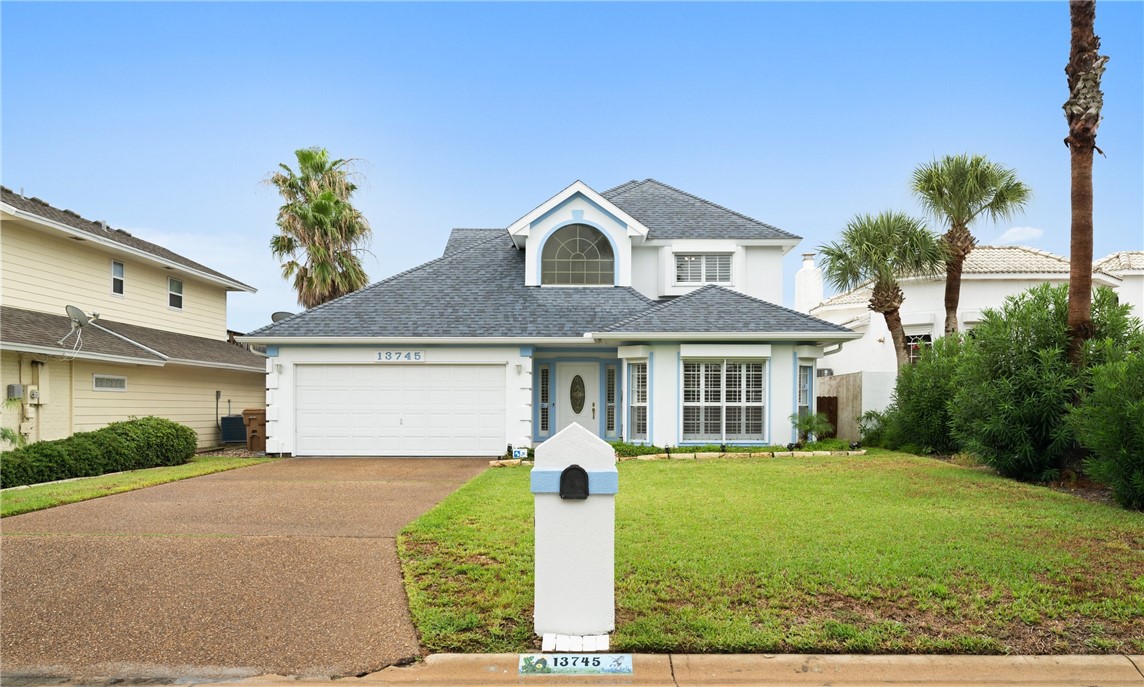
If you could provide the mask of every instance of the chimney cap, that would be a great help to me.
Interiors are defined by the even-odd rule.
[[[815,252],[805,252],[801,254],[804,260],[805,260],[809,258],[813,258],[816,254]]]

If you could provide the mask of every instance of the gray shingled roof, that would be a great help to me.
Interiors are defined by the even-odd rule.
[[[340,298],[250,333],[248,336],[329,337],[578,337],[589,331],[595,331],[647,309],[653,303],[630,287],[528,287],[523,284],[524,252],[516,249],[503,228],[488,238]]]
[[[84,327],[80,349],[75,349],[76,335],[71,333],[60,346],[59,341],[71,332],[71,322],[67,316],[3,306],[0,310],[0,347],[17,348],[24,346],[54,349],[62,356],[74,354],[81,358],[91,354],[132,358],[144,363],[185,362],[194,364],[238,366],[262,373],[265,369],[265,358],[229,342],[204,338],[100,319],[95,325]]]
[[[822,334],[849,334],[851,330],[720,286],[708,285],[683,296],[659,304],[647,311],[613,325],[602,331],[613,333],[718,333],[725,332],[771,334],[792,332]]]
[[[442,256],[446,256],[463,248],[465,248],[498,235],[504,235],[507,229],[501,228],[454,228],[449,237]]]
[[[647,239],[764,239],[797,240],[801,238],[790,233],[652,179],[633,180],[603,192],[602,196],[650,229]]]
[[[26,310],[3,305],[0,309],[0,347],[33,346],[59,350],[59,355],[71,354],[76,344],[76,334],[68,336],[72,329],[70,318],[66,316]],[[85,327],[79,351],[83,353],[122,357],[137,359],[141,362],[162,363],[163,358],[127,341],[94,327]],[[58,344],[66,336],[63,345]]]
[[[27,198],[0,185],[0,201],[17,209],[67,226],[122,245],[215,277],[229,281],[253,291],[253,288],[239,281],[171,251],[163,247],[135,237],[123,230],[110,228],[95,221],[89,220],[70,210],[63,210],[56,208],[37,198]]]
[[[99,320],[97,324],[161,353],[172,362],[186,362],[195,364],[237,366],[260,372],[265,372],[265,358],[229,341],[205,338],[112,321]]]

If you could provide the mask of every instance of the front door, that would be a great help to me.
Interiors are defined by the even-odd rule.
[[[557,363],[557,370],[556,417],[557,417],[556,430],[560,431],[575,421],[593,433],[599,435],[600,418],[599,365],[595,363]]]

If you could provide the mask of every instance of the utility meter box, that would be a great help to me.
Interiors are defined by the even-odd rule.
[[[535,630],[538,635],[551,634],[580,636],[605,634],[614,630],[614,587],[615,495],[619,490],[614,448],[580,425],[574,423],[536,448],[531,480],[535,509]]]

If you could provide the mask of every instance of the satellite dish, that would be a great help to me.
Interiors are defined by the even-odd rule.
[[[274,312],[271,316],[272,323],[277,323],[281,321],[294,316],[294,313],[283,311],[277,311],[279,312]]]
[[[68,316],[71,320],[74,326],[82,328],[90,322],[90,318],[78,307],[71,305],[66,305],[65,310]]]

